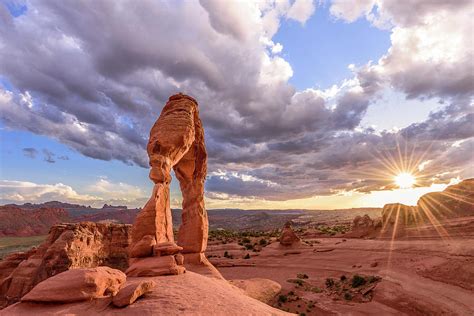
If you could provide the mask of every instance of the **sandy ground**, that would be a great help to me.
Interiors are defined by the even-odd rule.
[[[242,259],[246,253],[235,243],[223,245],[210,245],[208,253],[222,255],[223,249],[228,249],[235,259],[219,258],[211,258],[226,279],[268,278],[282,284],[282,295],[293,291],[299,299],[284,303],[280,308],[308,315],[335,314],[346,315],[474,315],[474,236],[463,237],[410,239],[398,241],[371,239],[317,238],[309,241],[316,242],[311,246],[304,244],[295,247],[285,248],[275,241],[257,253],[250,252],[251,259]],[[371,302],[356,302],[334,297],[326,289],[325,282],[327,278],[339,279],[343,274],[350,279],[354,274],[379,276],[383,279],[376,284]],[[321,293],[306,291],[287,281],[303,273],[309,277],[305,282],[323,290]],[[307,301],[312,301],[314,307],[307,309]]]

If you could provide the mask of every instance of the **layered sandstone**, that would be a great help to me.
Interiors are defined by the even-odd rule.
[[[279,240],[280,244],[284,246],[291,246],[295,244],[299,244],[300,242],[300,238],[296,235],[291,226],[291,222],[287,222],[284,226]]]
[[[0,306],[4,306],[16,302],[33,288],[38,283],[54,275],[70,269],[81,268],[92,268],[105,265],[116,269],[125,270],[128,265],[127,248],[129,244],[130,225],[109,224],[85,222],[74,224],[61,224],[53,226],[50,231],[47,240],[37,248],[25,253],[12,254],[5,259],[0,266]]]
[[[135,220],[132,231],[132,242],[129,253],[131,258],[137,258],[169,256],[169,260],[164,259],[159,261],[173,261],[168,270],[164,268],[160,271],[154,270],[156,275],[165,274],[167,270],[177,273],[182,270],[173,267],[178,263],[173,255],[179,252],[194,254],[188,258],[199,258],[206,248],[208,233],[208,220],[204,202],[204,184],[207,167],[207,155],[204,140],[204,133],[196,100],[183,94],[178,94],[170,97],[163,109],[160,116],[151,129],[147,150],[151,168],[149,177],[155,184],[150,198]],[[173,169],[179,182],[183,198],[182,211],[182,223],[179,229],[178,240],[179,246],[175,244],[169,198],[170,194],[171,169]],[[133,274],[141,273],[135,268],[148,266],[148,259],[146,264],[141,264],[139,258],[131,262]],[[149,276],[150,270],[145,271]]]

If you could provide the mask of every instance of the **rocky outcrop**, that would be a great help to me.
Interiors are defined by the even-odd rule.
[[[43,281],[37,285],[20,300],[24,302],[65,303],[67,303],[90,300],[110,295],[113,296],[117,294],[126,280],[126,275],[121,271],[107,267],[98,267],[87,269],[72,269],[51,277]]]
[[[182,275],[147,278],[128,278],[124,288],[133,282],[142,281],[153,281],[157,284],[151,291],[133,304],[121,309],[110,304],[114,298],[109,297],[92,301],[87,301],[68,304],[47,304],[23,302],[13,305],[2,311],[6,315],[153,315],[157,314],[164,315],[293,315],[272,307],[246,295],[224,280],[206,277],[192,272],[188,272]]]
[[[375,237],[378,235],[382,227],[382,222],[380,219],[372,220],[369,215],[365,214],[363,217],[359,215],[355,217],[351,226],[351,230],[343,236],[345,237],[352,238]]]
[[[208,219],[204,204],[204,184],[207,167],[207,157],[204,139],[204,133],[196,100],[183,94],[178,94],[170,97],[161,114],[150,131],[150,136],[147,148],[151,169],[149,177],[154,183],[152,195],[142,210],[137,216],[132,229],[132,242],[129,253],[131,258],[140,258],[154,256],[170,256],[170,262],[175,259],[172,255],[180,251],[191,254],[202,254],[206,248],[208,233]],[[169,198],[170,194],[169,189],[171,178],[171,169],[173,169],[179,182],[183,198],[182,211],[182,222],[179,230],[178,241],[179,247],[175,244]],[[133,260],[131,271],[137,274],[136,268],[148,265],[139,263],[141,259]],[[177,272],[182,271],[171,266],[166,270]],[[157,273],[164,273],[166,269],[155,271]],[[147,270],[148,276],[151,270]]]
[[[300,242],[300,238],[296,235],[291,226],[291,222],[287,222],[284,226],[279,240],[280,244],[284,246],[290,246],[301,243]]]
[[[50,231],[47,240],[37,248],[25,254],[12,254],[5,259],[0,266],[0,273],[3,277],[0,281],[0,307],[16,302],[33,288],[38,283],[52,276],[70,269],[79,268],[93,268],[103,265],[122,270],[126,269],[128,265],[127,248],[129,244],[130,225],[105,224],[85,222],[76,224],[61,224],[53,226]]]

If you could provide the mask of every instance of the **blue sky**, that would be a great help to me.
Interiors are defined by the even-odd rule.
[[[379,158],[392,155],[379,150],[395,150],[400,141],[428,167],[419,175],[418,186],[428,188],[434,184],[445,184],[473,174],[471,168],[443,155],[454,157],[468,151],[472,143],[472,130],[465,124],[471,115],[472,81],[472,47],[464,46],[471,23],[462,4],[447,9],[431,4],[415,8],[417,15],[402,16],[405,11],[374,4],[366,7],[356,1],[351,7],[340,1],[291,0],[285,3],[269,0],[258,6],[240,1],[222,8],[218,2],[178,2],[134,5],[127,12],[113,9],[114,3],[103,3],[113,15],[101,16],[92,6],[81,3],[51,8],[49,4],[39,2],[7,1],[6,6],[11,18],[4,20],[0,49],[0,103],[2,114],[0,118],[2,202],[34,202],[53,198],[98,205],[105,202],[141,206],[151,190],[144,147],[154,117],[169,95],[181,91],[194,95],[201,104],[201,114],[208,139],[209,165],[207,200],[210,207],[330,208],[360,206],[380,206],[381,202],[396,201],[407,192],[382,195],[385,199],[369,198],[393,183],[394,170],[384,170]],[[180,192],[174,180],[171,188],[174,206],[179,205]],[[270,53],[263,43],[283,44],[283,50]],[[377,176],[368,166],[380,165]],[[420,192],[410,195],[410,202],[415,201]],[[410,166],[410,172],[418,172],[420,166]],[[130,26],[125,29],[118,27],[124,23]],[[438,126],[434,133],[429,126]]]

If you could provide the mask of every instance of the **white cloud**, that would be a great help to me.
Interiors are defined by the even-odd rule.
[[[79,194],[71,187],[62,183],[50,184],[39,184],[31,182],[21,181],[0,180],[0,200],[4,203],[14,203],[37,202],[44,202],[54,200],[85,203],[97,200],[98,197],[86,194]]]
[[[286,15],[287,17],[295,20],[303,24],[312,16],[315,10],[315,5],[313,0],[295,0],[294,2],[288,11]]]

